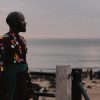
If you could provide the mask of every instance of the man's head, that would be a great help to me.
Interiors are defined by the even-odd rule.
[[[10,13],[9,13],[6,19],[7,24],[9,25],[10,29],[11,30],[19,32],[25,32],[26,30],[26,24],[24,15],[20,12],[12,12]]]

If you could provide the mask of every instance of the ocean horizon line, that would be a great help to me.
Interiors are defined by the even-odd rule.
[[[29,38],[26,40],[100,40],[100,38]]]

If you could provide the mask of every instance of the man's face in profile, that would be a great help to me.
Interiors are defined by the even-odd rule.
[[[25,32],[26,30],[26,24],[24,15],[23,15],[19,13],[18,14],[16,21],[16,25],[15,23],[16,26],[15,26],[17,30],[17,31],[21,32]]]

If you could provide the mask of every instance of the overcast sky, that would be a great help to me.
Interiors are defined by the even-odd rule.
[[[25,34],[26,37],[31,38],[100,38],[100,0],[0,0],[0,33],[2,34],[8,32],[9,29],[5,21],[6,17],[10,11],[18,11],[22,12],[25,16],[27,24],[27,31]]]

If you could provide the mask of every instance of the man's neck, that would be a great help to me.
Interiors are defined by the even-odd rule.
[[[15,30],[11,29],[9,31],[10,33],[19,34],[19,32]]]

